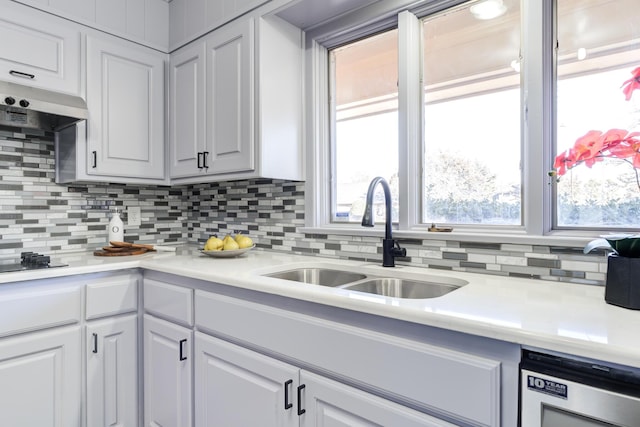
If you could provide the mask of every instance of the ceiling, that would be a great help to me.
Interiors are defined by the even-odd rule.
[[[345,13],[367,6],[381,0],[300,0],[277,14],[280,17],[296,26],[305,30],[337,17]]]
[[[434,91],[458,88],[462,85],[491,86],[518,85],[520,76],[512,67],[512,62],[518,60],[520,53],[520,2],[516,0],[504,0],[507,10],[506,14],[491,20],[477,20],[469,11],[469,4],[425,19],[423,27],[424,39],[424,77],[426,86]],[[565,72],[614,66],[622,61],[640,61],[640,11],[637,0],[556,0],[560,25],[558,30],[559,58],[561,64],[575,65],[566,67]],[[377,37],[374,41],[360,43],[352,48],[342,48],[338,56],[339,71],[336,77],[340,85],[351,89],[347,92],[337,93],[338,105],[389,95],[397,91],[397,37],[393,34]],[[578,48],[585,48],[587,56],[583,62],[577,61]],[[635,45],[629,42],[635,31]]]

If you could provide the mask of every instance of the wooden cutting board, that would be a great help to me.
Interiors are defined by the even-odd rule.
[[[125,256],[140,255],[145,253],[149,250],[145,248],[118,248],[106,247],[99,250],[94,250],[94,256],[104,256],[108,257],[113,256]]]
[[[154,250],[154,246],[153,245],[141,244],[132,243],[128,242],[110,241],[111,247],[119,249],[120,248],[139,249]],[[105,249],[107,248],[102,248]]]

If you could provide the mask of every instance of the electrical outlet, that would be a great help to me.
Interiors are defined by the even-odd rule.
[[[140,226],[141,224],[141,211],[140,207],[129,207],[127,210],[127,225],[132,226]]]

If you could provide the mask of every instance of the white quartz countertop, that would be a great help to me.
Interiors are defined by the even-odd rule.
[[[175,253],[160,252],[128,257],[94,257],[91,252],[73,254],[56,257],[54,261],[68,263],[69,267],[2,274],[0,283],[4,283],[135,268],[143,268],[297,299],[471,334],[520,344],[528,346],[607,361],[640,368],[640,312],[611,305],[604,302],[604,287],[401,266],[390,269],[376,264],[254,250],[235,258],[214,258],[201,254],[193,248],[181,248]],[[410,299],[390,298],[266,277],[262,274],[297,266],[340,266],[378,276],[396,275],[429,279],[462,280],[468,284],[446,295],[430,299]]]

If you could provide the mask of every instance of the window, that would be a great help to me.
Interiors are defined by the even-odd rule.
[[[611,129],[619,129],[628,132],[640,132],[640,93],[627,100],[621,84],[634,76],[630,73],[640,65],[640,10],[635,0],[558,0],[558,19],[557,154],[562,155],[572,148],[578,139],[592,132],[605,132]],[[640,182],[630,157],[621,158],[604,151],[591,157],[596,161],[592,166],[579,162],[566,171],[562,170],[556,187],[557,211],[557,226],[561,228],[579,227],[600,228],[638,228],[640,208]]]
[[[333,193],[332,216],[335,221],[359,222],[362,218],[368,185],[375,176],[383,176],[390,184],[395,215],[393,220],[397,222],[398,200],[397,178],[398,174],[398,35],[397,28],[332,50],[330,56],[334,79],[334,114],[335,120],[333,152],[335,165]],[[378,203],[374,212],[377,220],[383,219],[385,214],[382,192],[378,194],[375,199]]]
[[[520,53],[520,17],[519,0],[510,0],[503,3],[504,10],[501,15],[490,19],[479,19],[472,12],[479,3],[467,3],[460,7],[430,16],[423,20],[424,101],[424,177],[422,209],[422,223],[521,225],[521,186],[520,156],[521,152],[519,59]]]
[[[640,64],[640,11],[632,0],[488,0],[409,3],[412,10],[385,9],[399,6],[378,3],[336,23],[323,25],[312,32],[316,57],[327,57],[316,66],[328,69],[329,73],[313,72],[315,121],[308,138],[320,142],[308,190],[314,199],[307,213],[309,227],[357,233],[367,185],[374,176],[384,176],[392,185],[394,204],[393,220],[399,232],[424,237],[430,224],[452,225],[458,233],[501,233],[515,240],[554,235],[567,239],[593,236],[593,231],[637,227],[640,210],[640,185],[629,159],[599,159],[593,167],[556,162],[589,130],[623,129],[629,132],[640,131],[640,91],[627,101],[620,86]],[[496,13],[494,17],[477,16],[488,3]],[[380,21],[376,23],[368,9],[380,12]],[[329,104],[329,114],[321,112]]]

